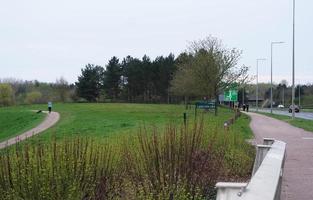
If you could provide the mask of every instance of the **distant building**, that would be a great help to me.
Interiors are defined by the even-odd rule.
[[[255,105],[256,103],[256,96],[254,95],[249,95],[248,99],[248,103],[251,105]],[[258,100],[258,104],[261,105],[264,101],[264,97],[260,97],[259,95]]]

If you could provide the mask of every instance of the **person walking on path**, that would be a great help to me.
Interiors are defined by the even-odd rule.
[[[48,103],[48,107],[49,113],[50,114],[52,110],[52,102],[49,101]]]

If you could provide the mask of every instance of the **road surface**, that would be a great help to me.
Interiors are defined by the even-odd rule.
[[[43,122],[36,127],[19,135],[7,140],[0,143],[0,149],[2,149],[6,147],[14,144],[18,142],[26,139],[33,136],[34,135],[38,134],[51,127],[58,121],[60,117],[59,113],[55,112],[51,112],[49,115],[45,110],[44,112],[48,114],[47,115],[45,118]]]
[[[295,113],[295,117],[298,118],[306,119],[309,120],[313,120],[313,113],[311,112],[298,112],[300,113]],[[289,111],[283,110],[275,110],[277,109],[273,110],[273,114],[275,114],[289,116],[291,117],[292,115],[292,113],[287,112]],[[269,113],[270,113],[270,109],[259,109],[258,111],[260,112]],[[255,110],[254,108],[252,108],[248,110],[252,111],[256,111]]]
[[[275,139],[283,141],[287,143],[286,148],[287,157],[286,158],[283,179],[281,197],[282,200],[313,200],[313,133],[304,130],[290,125],[288,123],[259,114],[249,112],[248,115],[250,115],[252,120],[250,125],[255,135],[255,139],[258,144],[262,144],[262,139],[266,137]]]

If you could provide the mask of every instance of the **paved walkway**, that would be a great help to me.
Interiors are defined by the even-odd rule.
[[[0,143],[0,149],[2,149],[6,147],[14,144],[18,142],[26,139],[40,133],[54,125],[59,119],[60,117],[59,113],[55,112],[51,112],[49,115],[45,110],[44,112],[48,114],[47,115],[42,123],[40,124],[36,127],[17,136],[7,140]]]
[[[304,130],[290,125],[288,123],[278,120],[262,115],[254,113],[246,113],[251,116],[252,120],[250,125],[255,135],[256,142],[261,144],[263,137],[268,137],[283,141],[287,143],[286,149],[287,153],[283,178],[283,183],[281,197],[282,200],[313,200],[313,133]]]

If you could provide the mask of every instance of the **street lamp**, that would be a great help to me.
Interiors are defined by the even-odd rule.
[[[300,109],[301,103],[301,85],[299,83],[299,92],[298,90],[299,94],[298,93],[299,97],[299,103],[298,104],[300,105],[298,105]]]
[[[295,96],[295,9],[296,3],[295,5],[295,0],[293,0],[293,40],[292,57],[292,119],[296,118],[295,117],[295,102],[294,104]]]
[[[270,95],[271,94],[270,98],[271,98],[270,102],[271,104],[270,109],[271,107],[271,115],[273,112],[273,45],[276,44],[281,44],[285,42],[271,42],[271,91]]]
[[[264,61],[267,59],[263,58],[259,58],[258,60],[257,58],[256,73],[256,110],[258,113],[258,100],[259,102],[258,95],[258,65],[259,61]]]

